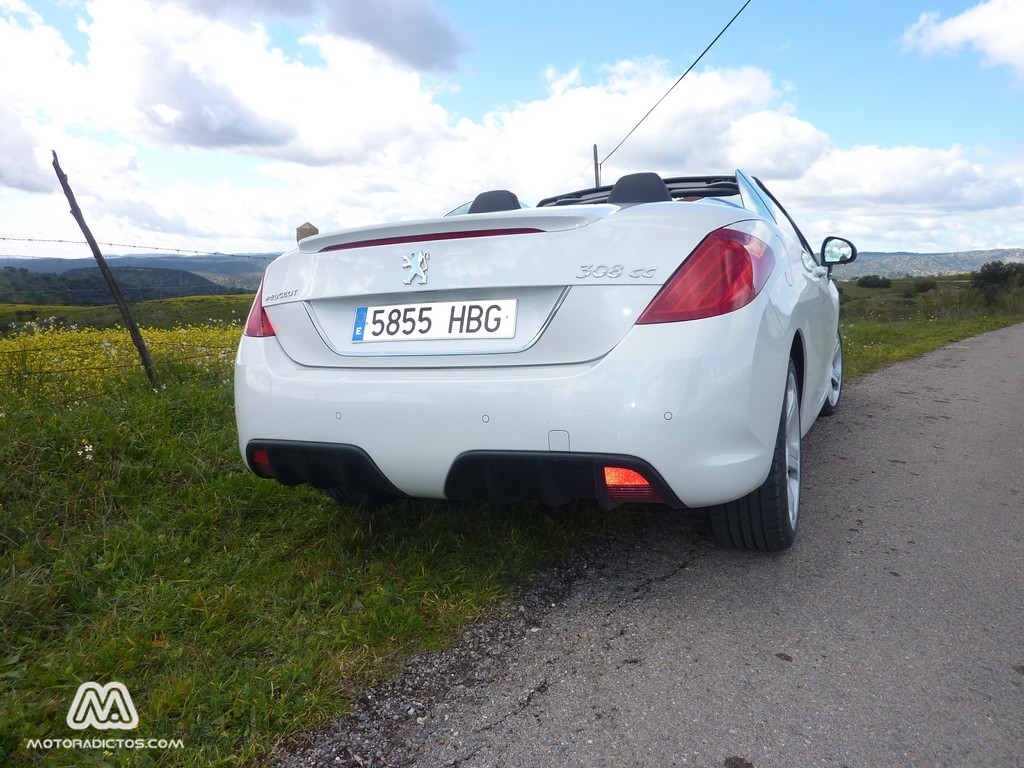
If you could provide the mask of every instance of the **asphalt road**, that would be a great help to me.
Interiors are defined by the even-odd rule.
[[[804,490],[800,535],[794,548],[776,557],[738,553],[715,547],[693,517],[651,509],[633,534],[585,553],[539,610],[533,605],[518,632],[501,623],[464,639],[472,651],[433,673],[410,667],[403,700],[389,711],[386,739],[374,728],[348,731],[354,720],[319,738],[318,758],[350,764],[485,767],[699,766],[703,768],[761,768],[926,766],[1024,768],[1024,324],[951,345],[927,356],[848,383],[839,413],[816,424],[804,442]]]

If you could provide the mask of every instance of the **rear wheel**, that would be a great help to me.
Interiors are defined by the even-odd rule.
[[[830,381],[828,395],[821,408],[820,415],[829,416],[835,413],[839,406],[843,384],[843,350],[841,337],[837,329],[830,371]]]
[[[721,545],[742,549],[768,552],[785,550],[794,543],[798,523],[801,479],[801,435],[799,397],[796,368],[790,360],[782,409],[772,463],[767,479],[760,487],[741,499],[713,508],[710,513],[713,533]]]

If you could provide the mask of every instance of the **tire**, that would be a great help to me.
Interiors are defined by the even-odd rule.
[[[837,329],[836,339],[833,351],[830,373],[830,383],[828,395],[820,411],[820,416],[832,416],[838,409],[841,399],[843,384],[843,352],[841,336]]]
[[[760,487],[741,499],[712,508],[710,512],[712,530],[719,544],[733,548],[765,552],[781,551],[790,547],[795,539],[799,518],[801,471],[801,434],[799,392],[795,364],[790,360],[785,392],[773,458],[767,479]]]

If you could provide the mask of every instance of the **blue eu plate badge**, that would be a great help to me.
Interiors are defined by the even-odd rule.
[[[357,307],[352,339],[353,342],[358,342],[363,340],[368,308],[366,307]]]

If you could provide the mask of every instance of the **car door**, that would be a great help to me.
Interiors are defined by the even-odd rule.
[[[778,225],[792,253],[799,254],[799,264],[794,264],[794,287],[798,288],[798,301],[801,311],[800,326],[805,332],[807,361],[805,402],[817,405],[823,399],[829,382],[831,361],[838,327],[839,307],[839,296],[828,269],[820,264],[818,256],[785,208],[759,179],[753,179],[756,191]]]

